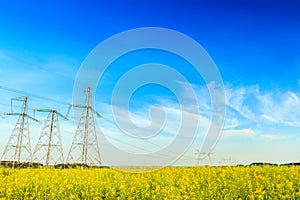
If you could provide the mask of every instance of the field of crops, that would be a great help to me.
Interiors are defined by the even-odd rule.
[[[300,199],[300,167],[292,166],[279,166],[281,167],[267,166],[262,167],[256,166],[250,167],[183,167],[165,168],[151,172],[143,173],[127,173],[112,169],[107,168],[95,169],[53,169],[49,168],[33,169],[10,169],[0,168],[0,199],[108,199]]]

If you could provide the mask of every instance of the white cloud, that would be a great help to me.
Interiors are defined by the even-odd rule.
[[[274,123],[278,125],[285,126],[300,127],[300,122],[299,124],[300,116],[300,106],[299,95],[294,92],[290,91],[282,92],[274,92],[268,91],[270,92],[262,93],[258,94],[257,97],[259,101],[260,108],[259,112],[263,113],[261,116],[263,119],[271,123]]]
[[[233,109],[241,115],[247,119],[255,121],[255,115],[252,110],[252,109],[248,107],[251,105],[247,105],[245,101],[248,96],[251,95],[255,94],[257,90],[257,86],[247,87],[232,87],[231,85],[227,84],[225,88],[226,90],[226,98],[227,106]]]
[[[273,123],[277,123],[278,121],[271,116],[267,115],[268,114],[263,114],[261,117],[266,120]]]
[[[225,121],[225,127],[224,125],[223,129],[233,129],[239,126],[240,123],[238,119],[235,117],[229,118],[231,117],[227,117],[227,119]]]
[[[223,132],[224,136],[248,136],[252,137],[256,136],[256,132],[249,128],[245,129],[240,129],[224,130]]]
[[[227,106],[239,114],[238,115],[233,112],[228,112],[227,114],[226,127],[231,123],[233,119],[237,119],[238,121],[237,125],[241,125],[246,120],[250,120],[245,123],[259,125],[260,127],[269,126],[275,124],[278,126],[283,126],[300,127],[300,94],[294,91],[278,91],[272,90],[261,92],[258,85],[250,86],[234,86],[227,84],[226,86]],[[246,119],[242,119],[239,115],[240,115]]]
[[[296,121],[300,121],[299,112],[297,108],[299,96],[296,92],[288,91],[283,92],[275,91],[260,91],[259,86],[235,86],[226,84],[227,99],[227,107],[228,109],[223,134],[226,137],[236,137],[239,141],[246,140],[253,138],[270,141],[288,138],[288,136],[267,134],[260,134],[268,131],[265,130],[278,126],[278,132],[285,129],[280,126],[285,126],[296,125]],[[137,139],[129,139],[112,123],[105,123],[103,120],[104,131],[111,137],[115,138],[120,141],[114,144],[119,145],[125,150],[132,152],[143,151],[135,148],[135,146],[144,148],[150,151],[156,150],[158,148],[163,147],[171,143],[176,135],[180,126],[182,113],[181,109],[174,102],[164,98],[159,101],[161,97],[157,97],[158,102],[161,102],[162,109],[164,110],[166,115],[157,116],[157,122],[154,127],[159,127],[164,120],[164,116],[167,120],[163,127],[164,134],[153,137],[150,141],[159,146],[154,146],[145,142],[141,142]],[[188,112],[182,114],[189,120],[191,118],[191,124],[186,125],[188,131],[192,129],[194,119],[200,119],[200,126],[198,130],[201,134],[195,139],[197,140],[192,148],[196,149],[200,148],[211,123],[211,109],[209,93],[206,91],[205,86],[199,86],[193,85],[199,100],[199,105],[188,105]],[[129,114],[130,118],[121,116],[127,112],[127,108],[118,108],[121,119],[125,123],[131,123],[131,119],[137,127],[145,127],[151,123],[151,119],[149,114],[150,106],[149,102],[145,102],[143,107],[132,109]],[[113,119],[110,109],[111,105],[98,102],[101,114],[108,119]],[[129,144],[121,145],[120,140],[126,143],[132,144],[132,150]],[[194,134],[187,132],[186,136],[190,137]],[[197,114],[196,109],[199,109],[200,115]],[[185,97],[188,99],[188,93]]]
[[[175,105],[171,103],[167,106],[162,106],[159,110],[164,112],[164,114],[157,113],[152,116],[155,120],[153,122],[149,117],[149,111],[151,110],[151,106],[146,106],[142,109],[139,109],[131,112],[126,109],[128,108],[122,108],[102,103],[100,108],[104,111],[103,115],[107,118],[117,118],[120,123],[120,128],[127,131],[126,132],[130,134],[140,134],[139,131],[147,135],[147,133],[155,135],[157,131],[165,133],[171,137],[175,137],[179,132],[180,128],[184,127],[185,137],[194,137],[199,131],[202,136],[207,132],[210,125],[210,119],[194,113],[190,112],[183,111]],[[114,129],[118,126],[114,123],[107,123],[107,128],[112,127],[110,128]],[[115,115],[111,114],[110,108],[113,108],[115,111]],[[186,119],[185,120],[185,124],[182,124],[182,118]],[[152,109],[158,109],[158,107],[152,107]],[[118,132],[122,132],[120,129]]]
[[[258,85],[246,86],[238,86],[225,84],[226,101],[227,111],[225,125],[223,129],[223,136],[245,138],[254,137],[268,141],[285,139],[289,136],[270,134],[260,134],[258,133],[273,132],[264,130],[275,126],[278,133],[286,127],[300,127],[300,96],[299,92],[293,91],[261,91]],[[130,129],[134,134],[140,134],[140,130],[153,123],[151,127],[148,131],[150,133],[156,130],[162,130],[163,134],[159,134],[152,137],[150,141],[161,146],[169,144],[179,131],[182,120],[181,117],[186,118],[185,127],[185,136],[188,138],[194,137],[195,121],[199,120],[198,137],[197,145],[203,141],[211,124],[211,98],[209,93],[207,87],[213,88],[213,83],[207,86],[190,84],[197,95],[198,105],[189,104],[189,98],[194,98],[193,94],[186,93],[185,86],[186,83],[181,83],[182,92],[185,102],[183,106],[187,109],[183,113],[179,106],[172,101],[165,98],[157,97],[157,101],[161,103],[161,107],[164,111],[166,115],[154,115],[152,120],[149,111],[151,111],[149,102],[145,102],[144,107],[131,110],[128,118],[127,112],[127,108],[117,108],[119,119],[126,124],[132,123],[141,129]],[[46,60],[37,70],[27,70],[37,68],[33,65],[26,64],[27,68],[15,70],[12,66],[16,64],[8,55],[0,51],[0,62],[5,63],[11,63],[5,68],[1,68],[0,73],[3,83],[12,83],[21,87],[26,85],[32,86],[39,85],[36,91],[45,92],[45,96],[60,99],[59,94],[47,94],[47,90],[40,91],[45,86],[51,87],[57,90],[57,86],[62,86],[64,82],[55,82],[58,76],[62,78],[75,75],[75,70],[69,62],[60,61],[58,58]],[[110,137],[130,144],[135,145],[136,140],[130,139],[121,132],[112,120],[111,105],[103,103],[98,103],[101,110],[97,109],[109,122],[102,119],[100,123],[103,132]],[[1,103],[10,103],[11,93],[1,93]],[[13,124],[4,128],[8,134],[2,137],[2,147],[7,139],[13,126]],[[150,150],[156,149],[151,145],[142,142],[137,145]],[[64,142],[70,144],[72,136],[63,136]],[[38,105],[48,106],[50,102],[45,103],[40,101]],[[39,133],[40,129],[33,129],[33,132]],[[15,80],[8,75],[14,73]],[[129,149],[128,145],[123,145],[124,149]],[[218,90],[212,90],[217,96]],[[1,106],[1,107],[9,110],[8,106]],[[67,109],[60,105],[60,110]],[[154,110],[159,111],[158,107],[154,106]],[[67,127],[73,132],[75,128]],[[34,89],[31,93],[36,93]],[[66,88],[71,89],[70,85]],[[1,125],[3,128],[4,121]]]
[[[260,136],[263,140],[268,141],[278,140],[282,140],[288,138],[285,136],[280,135],[268,134],[261,134]]]

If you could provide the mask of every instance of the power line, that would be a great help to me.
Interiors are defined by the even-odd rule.
[[[67,162],[73,162],[78,163],[78,162],[82,163],[86,165],[101,165],[100,154],[97,137],[94,117],[93,114],[101,115],[94,110],[91,105],[91,87],[88,87],[86,91],[87,93],[86,102],[86,106],[82,106],[72,105],[73,106],[83,108],[82,114],[77,126],[77,127],[71,147],[67,158]]]
[[[147,143],[155,146],[161,148],[159,149],[163,148],[163,147],[155,143],[148,140],[142,140]],[[101,118],[103,119],[115,126],[117,125],[112,121],[111,120],[106,118],[106,117]],[[170,150],[168,149],[163,149],[166,151],[172,154],[177,155],[178,155],[178,153]],[[184,157],[190,159],[194,159],[194,158],[189,156],[183,155],[182,154],[181,158]],[[149,153],[149,150],[146,150],[142,148],[142,149],[138,147],[141,150],[148,151]],[[169,157],[169,155],[161,154],[162,155],[168,157]],[[119,142],[124,143],[124,141],[119,140]],[[132,146],[134,145],[130,144],[128,145]],[[108,137],[113,138],[113,137],[108,136]],[[118,140],[116,139],[114,138],[114,140]]]
[[[63,154],[61,138],[60,133],[59,123],[58,116],[65,118],[63,119],[67,119],[66,117],[61,114],[56,110],[40,109],[36,109],[37,112],[44,112],[49,113],[43,128],[39,139],[33,154],[33,159],[39,162],[40,163],[45,163],[47,167],[49,164],[53,164],[53,165],[64,162],[64,158]]]
[[[25,91],[19,90],[12,88],[0,85],[0,89],[16,93],[21,94],[23,95],[32,97],[44,100],[50,101],[61,104],[65,105],[69,105],[69,103],[68,102],[60,101],[56,99],[51,98],[38,95],[31,93]]]
[[[37,121],[36,119],[28,115],[27,112],[28,99],[29,98],[26,97],[22,98],[14,98],[13,100],[19,101],[23,102],[23,107],[21,113],[5,113],[6,115],[10,115],[19,116],[18,120],[15,126],[7,144],[3,153],[2,158],[3,159],[7,161],[13,161],[12,165],[15,166],[15,162],[19,163],[22,162],[31,162],[32,160],[32,155],[30,141],[30,135],[29,131],[28,118]]]
[[[69,107],[74,106],[68,102],[62,101],[55,99],[39,95],[38,95],[24,91],[8,87],[0,85],[0,89],[16,93],[32,97],[39,99],[45,100],[61,104],[71,106]],[[126,143],[123,141],[118,140],[120,141],[117,142],[123,143],[132,147],[136,148],[140,150],[149,151],[143,148],[142,150],[141,148],[137,146],[133,146],[132,144]],[[154,146],[161,148],[164,148],[159,145],[155,143],[148,140],[143,140],[146,142]],[[170,150],[168,149],[163,149],[171,154],[178,155],[178,153]],[[115,126],[117,125],[112,121],[106,118],[102,118]],[[180,159],[184,157],[184,158],[191,159],[195,159],[189,156],[183,155]],[[10,105],[2,103],[0,103],[1,105],[10,106]],[[71,117],[72,119],[76,119],[76,117]],[[161,154],[164,156],[169,156],[167,155]],[[115,138],[111,137],[112,138],[115,140],[116,140]],[[34,108],[30,108],[33,110],[34,110]],[[18,107],[22,107],[20,106],[15,106]],[[82,107],[81,105],[82,109],[84,106]],[[68,112],[70,111],[69,109]],[[66,129],[61,129],[64,130]],[[43,119],[42,121],[44,121]]]

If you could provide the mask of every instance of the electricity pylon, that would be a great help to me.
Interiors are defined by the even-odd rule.
[[[226,164],[230,166],[232,165],[232,159],[230,157],[226,157],[224,158],[223,159],[223,164],[226,165]]]
[[[211,156],[212,154],[213,156],[214,152],[207,152],[209,153],[205,152],[200,152],[200,150],[197,150],[195,154],[197,157],[196,156],[197,162],[197,164],[200,165],[200,161],[205,159],[206,155],[208,157],[210,165],[212,165],[212,161]],[[201,156],[202,155],[204,156]]]
[[[39,163],[45,164],[47,166],[51,165],[55,165],[59,163],[63,163],[64,161],[60,131],[59,124],[58,116],[63,117],[61,118],[67,119],[67,118],[56,110],[42,109],[36,109],[33,111],[42,112],[47,112],[49,113],[36,146],[33,155],[33,160]]]
[[[200,163],[204,158],[205,157],[200,155],[205,155],[205,153],[203,152],[199,152],[201,151],[197,149],[195,155],[196,155],[197,165],[200,165]]]
[[[88,87],[86,91],[87,93],[86,104],[85,106],[81,105],[70,105],[70,106],[79,108],[83,108],[82,114],[80,118],[70,150],[67,159],[67,163],[78,163],[83,164],[89,166],[94,166],[101,165],[100,155],[96,131],[94,115],[95,113],[99,117],[103,117],[93,109],[91,105],[91,87]]]
[[[28,118],[38,122],[40,122],[27,114],[28,102],[28,98],[26,97],[22,97],[24,98],[13,98],[12,101],[22,101],[23,103],[21,113],[13,113],[15,112],[7,113],[2,113],[6,115],[19,116],[18,120],[9,139],[2,156],[2,160],[11,162],[12,160],[12,167],[14,167],[16,162],[20,164],[21,163],[29,162],[30,164],[32,161],[32,155],[30,141],[30,135],[29,131]]]

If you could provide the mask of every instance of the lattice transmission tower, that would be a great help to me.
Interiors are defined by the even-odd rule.
[[[71,106],[83,109],[75,134],[67,159],[67,163],[83,164],[89,166],[100,166],[101,164],[100,153],[99,148],[96,131],[94,115],[95,113],[99,117],[103,117],[99,113],[94,110],[91,105],[91,87],[88,87],[86,91],[87,95],[86,100],[86,105],[69,105]]]
[[[3,161],[12,162],[12,166],[14,167],[16,162],[20,164],[21,163],[32,162],[32,154],[30,142],[30,134],[29,129],[28,118],[38,122],[40,122],[27,114],[28,102],[28,98],[26,97],[22,97],[20,98],[13,98],[12,101],[19,101],[23,102],[23,104],[22,109],[20,113],[14,113],[13,111],[10,113],[2,113],[6,115],[19,116],[18,120],[14,128],[7,144],[3,153],[2,158]]]
[[[36,112],[45,112],[49,113],[44,125],[40,136],[34,151],[33,156],[33,160],[36,162],[41,163],[47,166],[52,165],[60,164],[64,162],[64,159],[61,139],[59,123],[58,116],[59,116],[67,120],[67,117],[63,115],[56,110],[42,109],[35,109]]]
[[[201,160],[202,161],[207,157],[209,160],[209,164],[212,165],[212,161],[211,156],[212,154],[213,156],[214,152],[202,152],[199,150],[197,150],[195,154],[196,156],[197,161],[197,165],[200,165]]]

